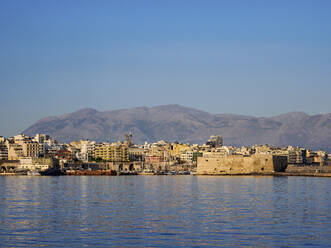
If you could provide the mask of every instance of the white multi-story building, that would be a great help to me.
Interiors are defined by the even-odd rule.
[[[93,156],[95,148],[96,142],[94,141],[87,141],[89,142],[84,142],[81,146],[80,156],[80,160],[81,160],[85,162],[91,161],[90,160]]]
[[[180,154],[180,160],[183,161],[190,163],[194,162],[193,161],[193,150],[185,150],[186,151],[182,151]]]
[[[25,134],[21,134],[17,135],[13,137],[14,139],[14,143],[19,144],[24,144],[22,143],[27,142],[31,140],[32,139],[28,136],[23,135]]]
[[[23,152],[22,146],[19,144],[13,144],[7,143],[8,153],[8,160],[17,160],[21,158],[22,157],[24,157]]]
[[[34,138],[33,137],[33,141],[35,141],[39,143],[43,143],[48,140],[50,140],[50,136],[45,134],[36,134]]]

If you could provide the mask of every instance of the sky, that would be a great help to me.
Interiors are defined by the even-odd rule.
[[[0,135],[8,137],[21,132],[41,118],[73,112],[83,108],[93,108],[101,111],[144,106],[149,107],[166,104],[178,104],[214,113],[231,113],[258,116],[271,116],[293,111],[303,111],[309,114],[331,113],[331,1],[325,0],[277,0],[273,1],[221,0],[177,0],[151,1],[119,0],[115,1],[53,0],[46,1],[42,0],[0,0]]]

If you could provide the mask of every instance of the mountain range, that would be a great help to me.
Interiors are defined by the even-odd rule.
[[[124,133],[132,132],[134,143],[154,142],[163,139],[169,141],[187,142],[200,144],[206,142],[210,135],[222,135],[225,145],[240,145],[268,144],[281,147],[289,145],[324,150],[331,152],[331,113],[327,114],[309,115],[302,112],[292,112],[272,117],[258,117],[230,114],[212,114],[199,110],[178,105],[164,105],[155,107],[140,107],[101,112],[94,109],[83,109],[73,113],[58,116],[43,118],[22,132],[33,137],[37,133],[45,133],[60,141],[65,142],[81,139],[87,139],[100,141],[116,141],[123,138]]]

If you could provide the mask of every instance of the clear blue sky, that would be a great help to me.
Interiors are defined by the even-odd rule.
[[[331,112],[331,1],[310,0],[240,1],[179,0],[149,1],[120,0],[116,1],[50,0],[31,1],[0,0],[0,79],[1,85],[0,108],[0,135],[10,136],[20,132],[39,119],[46,116],[62,114],[89,107],[102,111],[139,106],[152,106],[175,103],[215,113],[233,113],[260,116],[269,116],[292,111],[304,111],[311,114]]]

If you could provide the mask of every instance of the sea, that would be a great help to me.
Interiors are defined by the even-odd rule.
[[[183,175],[181,176],[6,176],[0,176],[0,247],[331,247],[331,178],[307,177],[238,176],[197,176]]]

